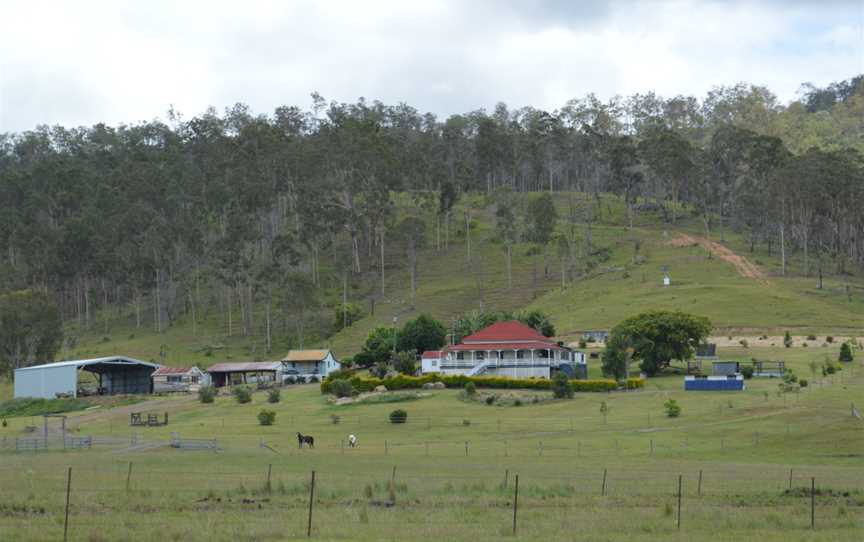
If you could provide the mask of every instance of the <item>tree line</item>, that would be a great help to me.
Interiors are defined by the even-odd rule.
[[[405,104],[390,105],[361,99],[354,103],[328,102],[315,93],[309,109],[286,105],[265,116],[239,104],[220,113],[212,109],[188,119],[172,109],[165,119],[129,125],[80,127],[42,126],[26,132],[0,134],[0,291],[37,291],[57,302],[62,319],[92,329],[131,309],[135,324],[163,331],[182,315],[196,323],[219,315],[230,335],[263,335],[268,351],[274,334],[306,336],[309,317],[324,305],[348,307],[348,281],[374,276],[381,297],[387,294],[388,253],[408,262],[413,286],[418,251],[429,245],[445,250],[459,225],[466,230],[470,257],[470,209],[456,217],[454,209],[462,194],[577,191],[593,195],[596,205],[580,210],[576,220],[589,224],[605,214],[600,195],[613,192],[625,200],[629,221],[646,208],[658,209],[673,224],[684,211],[702,218],[706,235],[723,237],[730,227],[780,254],[784,271],[790,254],[803,254],[806,272],[821,272],[824,261],[840,273],[864,265],[864,160],[864,81],[861,76],[820,88],[804,85],[799,99],[784,106],[767,88],[744,84],[715,88],[701,99],[690,96],[663,97],[651,93],[601,100],[593,95],[571,100],[555,111],[498,106],[441,119]],[[534,227],[521,236],[546,248],[552,240],[542,204],[534,212]],[[507,245],[517,240],[512,212],[499,207],[499,232]],[[343,291],[339,300],[325,297],[325,288]]]

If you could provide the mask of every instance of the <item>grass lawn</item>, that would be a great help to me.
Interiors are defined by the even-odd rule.
[[[0,540],[56,539],[61,538],[66,468],[72,466],[71,540],[151,540],[155,529],[167,540],[281,540],[306,537],[310,471],[316,470],[313,540],[399,540],[435,537],[444,540],[497,540],[511,537],[514,479],[519,474],[518,540],[574,540],[859,540],[864,516],[864,422],[852,416],[850,405],[864,397],[864,372],[860,359],[831,378],[811,377],[807,363],[815,356],[837,354],[834,346],[824,349],[723,349],[723,358],[786,359],[789,366],[812,382],[799,393],[779,394],[776,379],[751,379],[745,392],[683,392],[681,376],[652,379],[644,390],[604,394],[578,393],[574,399],[532,402],[528,391],[522,406],[491,406],[464,398],[458,390],[441,390],[414,401],[337,406],[327,402],[314,384],[285,388],[280,404],[269,405],[263,392],[255,393],[252,404],[238,405],[231,396],[219,396],[213,405],[200,405],[191,397],[157,398],[137,405],[70,414],[68,424],[79,435],[93,435],[105,442],[88,451],[2,452],[0,467]],[[144,442],[167,441],[173,431],[185,438],[217,438],[222,452],[182,451],[166,447],[130,449],[129,410],[169,412],[170,426],[137,429]],[[809,531],[809,478],[817,478],[816,531]],[[0,434],[9,443],[30,423],[29,418],[13,418]],[[263,408],[277,411],[275,426],[259,426],[255,416]],[[678,419],[665,416],[663,403],[674,398],[684,409]],[[316,449],[297,449],[297,431],[315,436]],[[408,411],[407,424],[390,424],[387,416],[396,407]],[[683,483],[681,530],[676,529],[678,475]],[[359,437],[357,450],[342,447],[349,433]],[[601,401],[609,407],[605,420],[600,411]]]

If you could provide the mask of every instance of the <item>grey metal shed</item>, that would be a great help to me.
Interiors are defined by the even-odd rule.
[[[66,361],[16,369],[14,376],[14,397],[54,398],[61,394],[78,397],[78,372],[84,370],[93,373],[99,377],[98,393],[103,394],[144,394],[152,392],[151,374],[161,366],[124,356],[111,356],[101,358]]]

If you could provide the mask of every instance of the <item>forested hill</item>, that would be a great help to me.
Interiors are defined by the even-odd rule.
[[[126,126],[48,127],[0,137],[0,309],[13,310],[42,296],[58,308],[67,330],[63,353],[75,353],[81,337],[115,342],[119,332],[134,347],[135,338],[154,333],[139,349],[155,357],[179,342],[199,344],[200,356],[241,340],[251,357],[266,357],[273,348],[327,343],[342,319],[369,317],[378,303],[377,320],[409,312],[435,283],[436,299],[449,301],[430,309],[442,318],[485,305],[516,310],[557,286],[588,276],[604,258],[621,256],[626,247],[612,242],[625,232],[638,239],[638,228],[685,229],[709,238],[729,239],[778,259],[777,276],[825,276],[844,284],[864,266],[864,79],[860,76],[822,88],[805,87],[800,100],[784,106],[765,88],[745,85],[717,88],[704,97],[662,98],[652,93],[602,101],[590,95],[550,112],[530,108],[475,111],[441,120],[402,104],[390,106],[376,102],[328,103],[315,94],[311,110],[283,106],[269,115],[256,115],[243,105],[186,119],[173,113],[167,119]],[[4,363],[26,363],[50,355],[37,345],[17,343],[0,351]],[[446,283],[458,272],[476,295],[448,297]],[[539,197],[522,197],[525,192],[555,193],[556,217]],[[495,240],[497,248],[482,244],[471,248],[472,240]],[[535,255],[548,261],[535,273]],[[559,278],[543,267],[560,267]]]

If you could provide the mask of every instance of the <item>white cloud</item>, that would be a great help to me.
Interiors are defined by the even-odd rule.
[[[857,2],[662,2],[475,1],[381,2],[250,1],[242,2],[16,2],[5,5],[0,24],[0,131],[29,129],[39,124],[129,123],[161,116],[172,105],[189,117],[212,105],[221,108],[240,101],[265,114],[280,104],[309,105],[309,93],[315,89],[329,99],[350,101],[362,96],[391,103],[401,101],[442,115],[493,106],[496,101],[554,109],[569,99],[593,91],[602,97],[653,90],[663,95],[704,94],[711,86],[745,81],[768,86],[784,100],[792,99],[802,81],[822,85],[864,72],[864,4]]]

